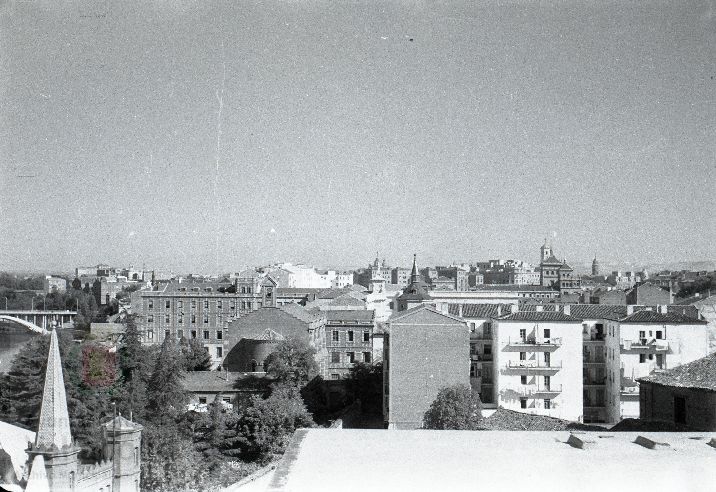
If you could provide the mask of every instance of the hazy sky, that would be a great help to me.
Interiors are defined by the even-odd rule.
[[[415,251],[424,264],[511,256],[535,262],[544,236],[552,235],[557,255],[578,264],[597,254],[603,261],[649,262],[716,258],[716,21],[714,1],[411,2],[215,1],[74,2],[0,1],[0,110],[1,210],[0,269],[70,269],[80,264],[142,265],[188,271],[222,271],[278,260],[330,265],[363,265],[379,251],[392,264],[407,264]],[[220,143],[217,128],[223,67],[225,71]]]

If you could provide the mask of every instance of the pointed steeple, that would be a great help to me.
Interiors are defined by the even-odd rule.
[[[72,443],[64,382],[56,329],[52,331],[44,387],[38,430],[36,437],[35,448],[50,448],[54,447],[61,449],[72,445]]]
[[[414,254],[414,259],[411,274],[411,283],[416,283],[418,280],[418,274],[416,260],[416,254]]]
[[[25,492],[50,492],[50,489],[47,475],[45,467],[45,461],[42,455],[36,455],[32,462],[30,474],[25,490]]]

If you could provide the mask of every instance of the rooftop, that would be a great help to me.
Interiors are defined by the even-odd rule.
[[[716,391],[716,353],[711,355],[671,369],[654,373],[638,380],[644,382],[649,382],[661,385],[687,388],[702,389]]]
[[[703,490],[704,484],[713,483],[716,478],[716,452],[709,442],[716,437],[716,433],[614,433],[606,432],[572,433],[564,431],[551,432],[390,430],[338,429],[300,429],[294,435],[266,490],[290,490],[295,492],[323,490],[330,484],[345,490],[430,490],[473,491],[480,486],[494,490],[519,490],[540,491],[573,490],[601,492],[608,490],[652,491],[657,490]],[[651,449],[640,443],[664,443]],[[315,466],[320,462],[320,474]]]
[[[332,310],[322,311],[325,316],[328,323],[332,321],[357,321],[372,322],[375,314],[374,310],[367,310],[363,309],[361,310]]]
[[[498,310],[502,313],[510,313],[510,304],[462,304],[462,318],[494,318],[498,316]],[[456,316],[460,315],[460,304],[449,304],[448,310],[449,314]]]
[[[567,315],[561,312],[547,311],[521,311],[498,318],[501,321],[525,321],[548,322],[582,322],[581,318],[575,316]]]
[[[657,323],[680,324],[706,324],[706,321],[697,319],[674,312],[661,313],[654,310],[639,310],[630,315],[625,317],[620,320],[621,323]]]

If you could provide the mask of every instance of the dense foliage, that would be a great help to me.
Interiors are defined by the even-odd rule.
[[[316,351],[303,340],[298,338],[289,338],[278,343],[276,348],[266,359],[264,363],[267,374],[280,382],[303,386],[316,376],[319,371],[315,358]]]
[[[126,330],[117,353],[110,356],[106,349],[86,340],[78,344],[69,329],[58,331],[72,435],[81,447],[83,459],[96,460],[101,458],[101,424],[109,420],[116,411],[142,425],[142,490],[162,491],[185,490],[213,490],[234,483],[283,452],[296,428],[315,426],[301,396],[301,391],[308,377],[316,371],[312,349],[300,343],[286,343],[272,356],[273,368],[283,377],[270,387],[270,392],[252,397],[246,405],[226,405],[219,394],[206,413],[187,412],[188,396],[182,385],[183,375],[187,369],[205,366],[203,347],[190,343],[166,342],[159,347],[143,345],[133,317],[125,317]],[[0,377],[0,411],[6,421],[37,429],[50,338],[39,336],[30,340],[15,358],[10,371]]]
[[[348,379],[348,386],[352,393],[355,399],[360,400],[362,411],[367,415],[381,415],[383,410],[383,366],[381,362],[373,364],[357,363],[351,368]]]
[[[449,430],[477,430],[481,417],[481,403],[478,395],[468,386],[458,384],[441,388],[436,398],[423,416],[423,426],[428,429]]]
[[[702,276],[696,277],[693,283],[685,285],[681,288],[677,294],[678,297],[685,298],[698,293],[708,294],[709,291],[716,293],[716,272],[712,272]]]

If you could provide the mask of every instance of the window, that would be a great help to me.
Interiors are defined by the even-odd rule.
[[[520,336],[520,338],[523,342],[526,341],[526,329],[521,329],[519,330]]]
[[[522,375],[521,378],[521,384],[524,385],[528,384],[527,381],[527,377],[526,375]]]
[[[182,309],[183,307],[183,302],[182,300],[178,300],[177,303],[177,308]]]
[[[235,301],[230,301],[230,310],[235,310]]]
[[[333,330],[332,333],[332,341],[334,342],[338,342],[339,340],[339,331],[335,330]]]
[[[338,380],[340,379],[340,375],[338,374],[331,374],[331,379],[334,380]]]
[[[246,288],[246,292],[250,294],[251,292],[252,294],[252,290],[251,286],[249,286]]]
[[[223,348],[221,347],[216,347],[216,356],[217,358],[221,358],[223,355]]]
[[[646,361],[646,354],[639,354],[639,362],[641,363],[645,363]]]
[[[483,355],[488,356],[492,355],[492,348],[491,344],[485,344],[483,348]]]
[[[209,307],[209,302],[208,300],[204,300],[203,305],[204,309],[208,309]]]
[[[154,335],[154,334],[153,330],[148,330],[147,333],[147,338],[151,340],[153,339]]]
[[[153,299],[149,299],[148,302],[148,309],[152,309],[154,308],[154,304]]]
[[[483,336],[487,337],[491,337],[492,330],[492,326],[491,322],[486,322],[483,326]]]
[[[177,333],[177,338],[179,339],[183,338],[184,334],[183,335],[183,330],[178,330]]]
[[[545,366],[549,367],[551,363],[551,355],[549,352],[545,352],[544,355],[544,362]]]
[[[164,320],[165,324],[169,324],[170,322],[170,316],[169,314],[165,314],[165,316]]]
[[[354,340],[354,332],[351,330],[350,329],[347,333],[347,341],[349,342],[353,342]]]
[[[183,315],[181,314],[179,314],[178,318],[178,322],[179,324],[183,324]]]
[[[197,315],[193,314],[191,316],[191,324],[195,324],[196,322],[196,316]]]
[[[640,339],[644,339],[646,336],[645,331],[639,331],[639,337]]]
[[[148,315],[147,319],[148,323],[152,323],[154,322],[154,318],[152,314]]]
[[[550,376],[544,376],[544,386],[546,390],[550,390],[551,379]]]
[[[210,332],[208,330],[204,330],[203,333],[203,339],[208,340],[210,337]]]
[[[519,355],[519,360],[523,361],[526,360],[526,352],[520,352]]]
[[[216,339],[218,340],[222,340],[223,338],[223,332],[221,330],[217,330],[216,333]]]
[[[165,303],[165,307],[166,309],[170,309],[171,307],[171,302],[170,300],[166,300]]]
[[[191,300],[191,308],[194,309],[196,308],[196,300],[192,299],[194,300]]]
[[[196,330],[192,330],[191,333],[191,337],[192,339],[196,339],[197,337],[197,332]]]
[[[241,293],[244,294],[246,293],[246,287],[244,286],[242,286],[240,290]]]
[[[373,362],[372,361],[372,356],[371,352],[363,352],[363,356],[364,362],[369,363]]]
[[[139,465],[139,456],[140,456],[138,447],[134,447],[134,463],[135,465]]]
[[[663,332],[661,330],[657,330],[656,333],[656,339],[662,339],[663,337]]]
[[[223,402],[226,403],[230,403],[231,401],[230,397],[223,397]]]
[[[340,353],[338,352],[332,352],[331,355],[331,362],[334,363],[340,363]]]
[[[170,330],[165,330],[165,339],[170,337]]]
[[[199,403],[202,404],[206,404],[207,402],[207,398],[205,397],[199,397]]]
[[[203,318],[203,323],[208,325],[209,319],[208,313],[204,313]]]
[[[218,300],[217,303],[217,307],[220,311],[223,307],[223,302],[222,300]]]
[[[364,331],[363,334],[363,342],[370,342],[370,332],[366,331]]]
[[[551,330],[549,329],[544,329],[544,339],[549,339],[551,336]]]
[[[355,352],[346,352],[346,356],[348,364],[349,363],[354,363],[355,361]]]
[[[544,399],[544,408],[547,409],[551,409],[551,400],[549,399]]]
[[[525,398],[520,398],[520,408],[525,409],[527,408],[527,399]]]

